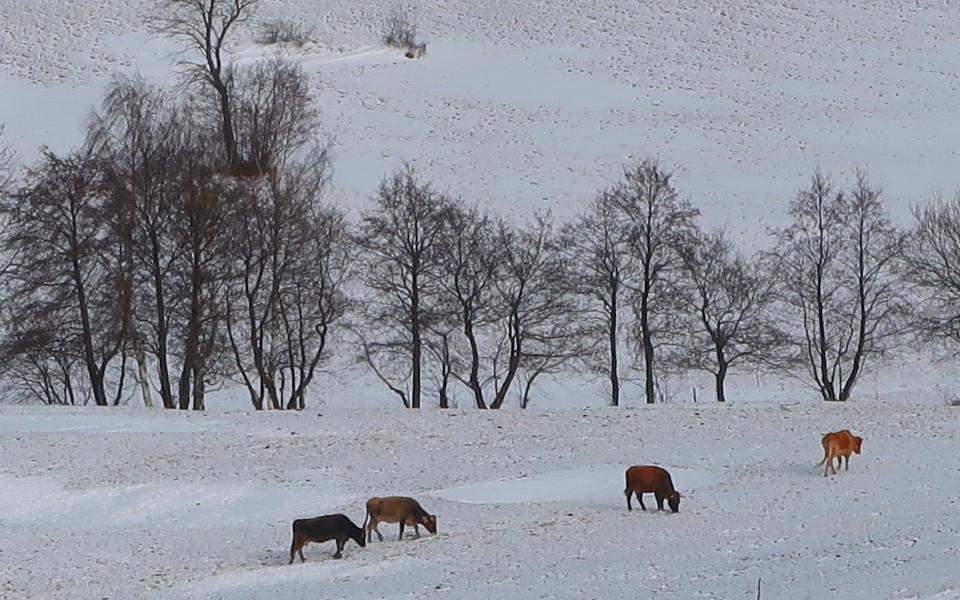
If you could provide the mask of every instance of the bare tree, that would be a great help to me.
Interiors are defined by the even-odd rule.
[[[960,343],[960,194],[951,201],[946,201],[940,198],[912,207],[915,224],[909,236],[904,254],[903,277],[915,287],[918,297],[912,312],[914,327],[921,338],[954,344]]]
[[[486,410],[488,403],[484,396],[485,379],[481,379],[481,353],[478,333],[497,321],[494,284],[502,262],[503,250],[497,242],[497,229],[492,219],[475,208],[466,209],[455,205],[448,213],[447,229],[444,235],[446,240],[440,284],[444,295],[453,305],[449,312],[456,312],[456,318],[467,344],[465,366],[461,369],[451,368],[451,373],[469,388],[477,408]],[[450,337],[443,337],[442,354],[451,361],[455,358],[450,356]]]
[[[0,197],[12,193],[12,189],[16,174],[17,158],[14,152],[4,141],[4,133],[5,129],[4,125],[0,122]]]
[[[450,201],[427,184],[419,181],[412,166],[407,166],[381,182],[375,207],[363,217],[357,241],[365,254],[364,281],[371,293],[364,303],[366,321],[376,333],[372,339],[364,342],[365,356],[380,378],[385,381],[410,378],[409,400],[398,383],[387,383],[398,394],[409,409],[421,406],[424,335],[436,315],[434,311],[443,259],[442,244]],[[409,365],[393,375],[387,375],[386,365],[399,360]]]
[[[521,406],[526,407],[533,382],[541,375],[554,372],[558,367],[580,356],[581,333],[574,318],[569,284],[570,273],[548,216],[538,215],[529,227],[514,230],[501,221],[498,230],[498,244],[503,250],[502,267],[494,284],[499,296],[502,336],[493,360],[495,393],[489,408],[500,409],[514,380],[523,368],[526,380],[521,396]]]
[[[636,282],[633,287],[634,296],[633,310],[636,318],[637,340],[645,371],[645,397],[647,404],[656,402],[655,348],[659,342],[657,321],[670,317],[674,300],[670,295],[674,280],[681,274],[682,264],[679,249],[687,244],[687,239],[693,234],[699,211],[679,198],[673,186],[670,175],[655,161],[645,160],[625,170],[623,180],[614,185],[608,192],[610,200],[627,219],[629,252],[633,255],[637,270]]]
[[[38,402],[50,405],[86,405],[90,398],[90,387],[82,382],[83,378],[76,352],[71,349],[71,341],[61,328],[43,315],[35,322],[24,322],[22,311],[3,309],[4,336],[0,346],[0,366],[3,370],[4,384],[0,397],[15,402]]]
[[[605,373],[610,383],[610,406],[619,406],[621,385],[620,374],[620,351],[623,308],[629,306],[629,293],[636,271],[635,257],[628,246],[628,224],[609,192],[602,192],[591,204],[586,213],[564,228],[564,247],[573,271],[571,286],[576,293],[587,300],[584,315],[587,322],[584,331],[591,343],[606,346],[603,360],[592,361],[590,366]],[[596,356],[592,351],[586,357]]]
[[[162,401],[164,407],[203,410],[207,387],[223,381],[229,370],[225,329],[225,291],[229,274],[230,224],[246,184],[223,176],[215,146],[216,134],[191,118],[195,113],[189,100],[182,106],[171,105],[155,92],[137,82],[120,82],[109,94],[102,114],[96,121],[89,137],[108,166],[106,180],[118,211],[126,215],[132,252],[135,347],[154,356]]]
[[[778,243],[776,270],[780,277],[780,295],[786,307],[785,320],[795,322],[800,333],[795,342],[810,377],[825,401],[844,401],[848,399],[868,358],[880,356],[889,350],[904,327],[905,304],[903,292],[894,274],[895,260],[902,254],[903,235],[892,226],[882,204],[879,190],[870,186],[862,172],[858,172],[850,196],[834,190],[830,181],[818,171],[812,178],[810,187],[800,192],[789,206],[793,224],[774,233]]]
[[[118,403],[124,388],[124,350],[129,319],[124,317],[128,299],[123,265],[125,246],[112,234],[111,227],[114,217],[102,191],[100,167],[90,155],[82,152],[62,158],[46,151],[42,165],[28,173],[24,186],[0,205],[7,227],[3,244],[17,257],[8,270],[8,323],[15,324],[11,339],[24,341],[30,332],[50,344],[42,348],[33,343],[9,345],[6,350],[21,350],[28,354],[26,359],[43,370],[53,365],[82,365],[86,387],[98,406]],[[47,353],[47,359],[36,355],[38,351]]]
[[[254,12],[259,0],[162,0],[156,16],[149,23],[156,32],[170,36],[183,42],[185,53],[195,53],[200,56],[193,60],[186,60],[187,74],[193,79],[205,82],[213,89],[218,103],[221,126],[221,133],[226,160],[232,169],[240,167],[241,159],[238,151],[231,91],[231,73],[225,57],[227,37],[236,26],[244,21]]]
[[[735,252],[725,230],[721,229],[711,234],[698,234],[681,251],[687,276],[680,307],[686,314],[692,315],[697,324],[688,330],[681,345],[683,352],[678,356],[681,366],[709,371],[714,377],[717,402],[725,402],[725,379],[730,368],[740,364],[762,364],[775,362],[787,341],[771,309],[775,298],[772,278],[764,270],[759,260],[750,260]]]
[[[177,389],[178,407],[184,409],[204,410],[206,387],[214,381],[221,380],[229,369],[227,365],[228,345],[225,332],[226,310],[233,242],[230,235],[232,219],[246,191],[243,184],[222,178],[207,151],[206,140],[199,136],[182,147],[186,159],[178,181],[178,216],[172,228],[173,242],[184,249],[182,261],[174,264],[174,271],[170,275],[179,287],[182,304],[174,306],[175,332],[182,360]]]
[[[14,191],[14,185],[17,175],[17,156],[4,141],[4,125],[0,122],[0,201],[5,201]],[[0,254],[0,280],[3,276],[14,259],[9,249],[1,249]],[[6,226],[6,221],[0,221],[0,237],[2,237]]]
[[[235,222],[233,288],[228,298],[228,332],[238,372],[256,409],[264,409],[264,400],[274,409],[302,409],[305,405],[305,394],[318,366],[327,355],[330,328],[343,316],[348,302],[343,290],[348,260],[347,233],[343,216],[337,211],[321,204],[320,199],[327,180],[328,161],[326,152],[318,149],[311,159],[301,164],[290,164],[249,196]]]
[[[280,59],[257,63],[252,66],[236,69],[229,83],[230,100],[234,110],[234,131],[238,161],[233,163],[232,174],[248,178],[277,173],[294,153],[309,147],[319,125],[319,116],[309,92],[309,82],[299,65]]]
[[[100,112],[96,114],[88,131],[87,145],[97,154],[104,169],[105,184],[115,210],[127,224],[125,234],[129,240],[132,275],[130,338],[144,404],[149,407],[152,403],[147,353],[154,357],[161,401],[164,408],[174,408],[176,404],[171,384],[170,325],[169,301],[174,294],[167,276],[171,266],[182,252],[182,248],[172,243],[169,233],[176,214],[176,181],[182,165],[179,150],[184,116],[157,90],[141,80],[118,77],[109,86]]]

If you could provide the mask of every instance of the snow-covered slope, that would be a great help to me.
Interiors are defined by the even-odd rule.
[[[903,400],[897,402],[664,405],[631,409],[424,412],[323,410],[297,414],[183,414],[161,411],[0,407],[0,529],[0,595],[4,598],[455,598],[461,599],[598,598],[755,598],[758,578],[764,599],[960,599],[960,534],[957,447],[959,407]],[[366,497],[389,494],[412,495],[438,517],[439,534],[396,541],[396,526],[381,525],[386,540],[361,548],[350,541],[340,561],[332,559],[333,542],[305,547],[306,562],[287,566],[292,519],[341,512],[361,524]],[[667,466],[683,496],[679,513],[627,511],[622,493],[624,467],[637,463]],[[853,455],[849,471],[825,478],[815,464],[821,457],[820,434],[847,426],[865,437],[862,455]]]
[[[241,59],[281,51],[300,59],[313,77],[326,125],[318,135],[335,139],[335,198],[348,205],[363,205],[382,177],[408,160],[443,189],[508,213],[550,208],[561,218],[576,212],[585,200],[617,178],[623,163],[654,155],[676,172],[679,190],[704,210],[707,222],[726,225],[748,245],[767,225],[783,223],[786,202],[818,166],[842,180],[857,166],[867,168],[874,182],[884,186],[893,213],[906,219],[908,204],[960,189],[955,140],[960,137],[958,61],[960,12],[948,2],[883,0],[822,2],[810,0],[707,2],[684,0],[644,3],[605,0],[586,2],[439,1],[414,3],[408,11],[429,47],[425,59],[412,61],[378,46],[382,20],[396,8],[396,2],[329,2],[320,7],[310,0],[262,0],[256,19],[239,32],[234,50]],[[75,2],[66,10],[53,0],[25,3],[6,0],[0,3],[0,122],[6,122],[10,139],[28,160],[41,143],[62,151],[80,140],[84,115],[99,102],[99,89],[114,71],[140,70],[155,80],[171,80],[176,58],[171,41],[149,35],[143,23],[152,4],[131,2]],[[252,41],[258,23],[280,18],[314,29],[314,43],[297,50],[257,47]]]

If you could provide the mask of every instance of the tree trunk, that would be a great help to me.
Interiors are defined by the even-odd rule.
[[[136,341],[135,350],[138,373],[138,381],[140,386],[143,402],[145,408],[154,408],[148,377],[148,372],[145,355],[139,342]]]
[[[479,410],[488,408],[483,397],[483,391],[479,381],[479,364],[480,360],[478,346],[473,328],[473,323],[469,316],[465,313],[464,320],[464,333],[468,340],[470,346],[471,356],[470,371],[468,384],[474,396],[476,406]]]
[[[201,369],[198,367],[193,369],[193,404],[192,408],[197,411],[201,411],[205,410],[205,384],[203,378],[203,374]]]
[[[167,342],[169,333],[167,322],[162,270],[158,261],[159,251],[159,244],[156,240],[152,239],[153,264],[152,264],[156,314],[157,318],[157,365],[161,399],[164,408],[171,409],[176,408],[171,384]]]
[[[108,406],[103,383],[103,375],[97,367],[93,349],[92,330],[90,323],[89,312],[79,261],[74,258],[72,266],[82,330],[85,366],[90,380],[95,402],[97,406]]]
[[[645,396],[647,405],[656,403],[653,359],[654,361],[654,348],[652,340],[652,335],[649,326],[648,312],[649,312],[648,300],[649,292],[643,292],[641,299],[641,312],[640,317],[642,344],[643,348],[645,373]]]
[[[725,402],[725,390],[724,383],[728,368],[727,363],[723,362],[718,365],[718,369],[715,375],[716,393],[716,398],[718,402]]]
[[[410,402],[410,408],[419,409],[421,405],[421,364],[422,352],[421,323],[419,311],[419,294],[417,277],[414,274],[412,283],[411,306],[412,359],[412,386]]]
[[[503,404],[520,364],[522,336],[518,314],[514,313],[510,318],[509,330],[510,352],[508,363],[508,370],[492,404],[490,406],[491,409],[499,409]]]
[[[618,310],[617,301],[618,303],[617,284],[615,279],[611,281],[611,300],[609,316],[609,333],[610,367],[609,377],[611,388],[611,395],[610,402],[611,406],[616,407],[620,405],[620,386],[618,370],[618,350],[617,346]]]

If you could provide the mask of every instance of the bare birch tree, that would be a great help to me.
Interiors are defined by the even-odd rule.
[[[88,144],[96,152],[105,170],[105,183],[116,210],[129,224],[126,233],[129,239],[133,266],[132,317],[129,328],[131,345],[136,362],[141,394],[145,405],[151,405],[151,371],[157,383],[161,402],[166,409],[177,406],[172,380],[173,348],[171,306],[177,302],[177,290],[169,276],[174,266],[183,256],[184,248],[173,242],[172,230],[179,213],[177,181],[183,165],[184,154],[180,149],[185,138],[183,127],[188,125],[186,114],[177,107],[159,90],[138,79],[117,78],[109,86],[100,112],[96,114],[88,132]],[[149,365],[148,354],[153,360],[153,367]]]

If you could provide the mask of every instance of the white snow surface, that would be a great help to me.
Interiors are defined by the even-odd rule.
[[[464,599],[595,598],[755,598],[758,579],[765,599],[960,599],[960,465],[957,452],[959,407],[907,399],[893,402],[878,400],[829,405],[811,401],[716,404],[666,404],[642,407],[481,412],[474,410],[378,411],[324,408],[296,414],[235,412],[178,414],[160,410],[0,406],[0,598],[460,598]],[[287,565],[293,519],[340,512],[361,524],[367,497],[392,494],[413,496],[438,517],[438,535],[397,540],[397,525],[381,524],[385,539],[362,548],[350,541],[341,560],[333,560],[333,542],[305,546],[306,562]],[[624,469],[631,464],[659,464],[669,469],[682,498],[679,514],[658,511],[650,494],[644,499],[649,510],[628,512],[623,494]],[[863,454],[851,457],[850,470],[822,476],[820,434],[845,426],[864,436]]]
[[[854,401],[826,406],[798,383],[736,373],[728,383],[729,405],[679,403],[644,407],[635,388],[626,387],[623,409],[603,408],[602,381],[568,380],[541,388],[528,411],[477,412],[466,408],[402,412],[387,392],[352,365],[318,377],[318,398],[301,414],[245,413],[243,396],[226,389],[210,400],[208,415],[144,409],[0,407],[0,598],[517,598],[755,599],[759,579],[764,599],[959,600],[960,409],[942,402],[955,388],[956,369],[907,354],[861,382]],[[381,178],[409,161],[439,188],[519,221],[542,209],[568,220],[635,159],[654,157],[674,173],[679,192],[702,210],[705,227],[726,225],[745,251],[765,245],[765,229],[786,223],[787,202],[818,167],[844,185],[859,166],[881,187],[895,221],[908,225],[910,205],[960,190],[957,149],[960,138],[960,7],[945,0],[664,0],[658,3],[617,0],[427,0],[409,5],[429,53],[414,61],[380,45],[380,23],[398,4],[391,0],[262,0],[256,18],[238,30],[230,59],[249,62],[280,53],[303,64],[324,119],[318,138],[332,140],[335,172],[329,199],[352,212],[365,209]],[[84,124],[113,74],[142,72],[151,81],[175,83],[176,45],[149,33],[143,20],[159,2],[0,0],[0,119],[7,143],[30,165],[43,145],[62,153],[82,142]],[[306,546],[307,562],[287,566],[292,519],[342,511],[359,524],[368,496],[411,494],[439,516],[439,535],[396,541],[396,527],[383,525],[386,541],[346,547],[343,560],[332,560],[333,543]],[[622,471],[633,463],[668,467],[683,498],[680,514],[626,511]],[[844,427],[867,438],[847,473],[822,477],[819,436]],[[314,41],[303,48],[257,46],[252,39],[258,23],[280,17],[314,29]]]

